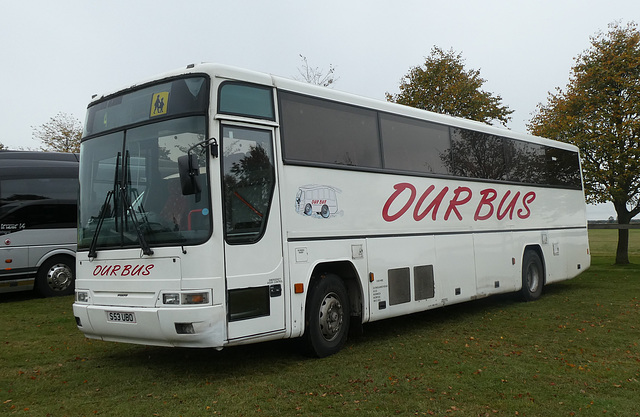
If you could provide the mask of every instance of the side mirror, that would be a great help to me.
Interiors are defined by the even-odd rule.
[[[201,189],[197,180],[197,176],[199,175],[199,164],[197,155],[188,153],[189,154],[178,157],[178,168],[182,193],[184,195],[192,195],[200,193]]]

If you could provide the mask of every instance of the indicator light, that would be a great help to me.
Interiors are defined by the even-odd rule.
[[[209,304],[209,292],[203,292],[201,293],[188,293],[182,294],[182,304]]]

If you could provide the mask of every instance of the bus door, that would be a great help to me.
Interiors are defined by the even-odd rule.
[[[285,324],[284,310],[285,296],[283,277],[283,262],[280,211],[274,159],[274,128],[224,124],[222,128],[221,141],[223,208],[224,215],[228,329],[228,337],[230,341],[260,334],[265,334],[284,330]]]

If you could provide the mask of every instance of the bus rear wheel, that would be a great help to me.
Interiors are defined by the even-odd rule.
[[[522,285],[521,294],[525,301],[533,301],[539,299],[542,293],[544,282],[544,270],[542,262],[538,253],[533,250],[527,250],[524,255],[522,269]]]
[[[310,290],[307,302],[304,340],[308,353],[313,356],[324,357],[337,353],[346,343],[350,322],[350,305],[347,291],[344,284],[340,278],[333,274],[327,274],[318,279]]]
[[[74,294],[75,272],[75,258],[68,256],[56,256],[49,259],[42,264],[37,272],[35,288],[40,295],[44,297],[63,296]]]
[[[323,205],[321,209],[321,216],[324,218],[328,218],[330,214],[329,208],[327,205]]]

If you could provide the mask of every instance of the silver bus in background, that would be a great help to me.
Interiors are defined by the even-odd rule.
[[[77,244],[77,203],[79,155],[70,153],[19,151],[0,151],[0,263],[0,293],[30,290],[34,289],[41,295],[47,297],[73,294],[75,277],[75,255]]]

